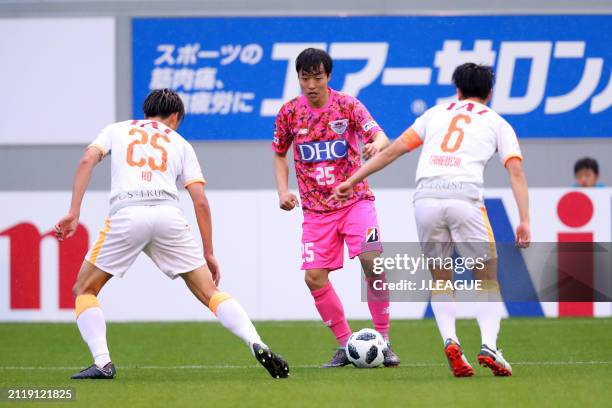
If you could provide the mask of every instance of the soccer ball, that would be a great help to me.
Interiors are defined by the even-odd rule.
[[[387,348],[386,343],[381,334],[372,329],[366,328],[353,333],[350,337],[346,346],[346,350],[349,361],[357,368],[372,368],[380,366],[384,360],[383,350]]]

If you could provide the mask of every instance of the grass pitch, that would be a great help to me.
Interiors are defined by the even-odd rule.
[[[471,378],[454,379],[447,367],[437,329],[433,320],[392,321],[391,340],[403,363],[398,369],[356,369],[352,367],[324,370],[316,367],[331,357],[336,344],[327,329],[319,322],[260,322],[256,325],[266,342],[288,360],[292,370],[290,379],[274,380],[259,366],[243,344],[216,323],[129,323],[108,325],[109,348],[118,372],[117,379],[110,381],[70,381],[70,375],[91,363],[89,353],[74,324],[0,324],[0,387],[72,388],[76,389],[76,401],[60,404],[67,406],[143,407],[160,406],[253,406],[260,407],[429,406],[438,405],[475,407],[480,406],[608,406],[612,398],[612,319],[513,319],[503,320],[500,343],[506,357],[513,365],[514,375],[508,378],[494,378],[488,369],[474,366],[477,374]],[[457,322],[458,333],[469,361],[475,365],[480,339],[476,321],[466,320]],[[353,330],[370,326],[370,322],[352,321]],[[17,403],[0,402],[8,407]]]

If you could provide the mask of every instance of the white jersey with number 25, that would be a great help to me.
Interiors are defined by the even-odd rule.
[[[196,182],[205,183],[200,166],[192,146],[179,134],[160,122],[148,120],[130,120],[112,124],[103,129],[99,136],[91,143],[90,147],[95,147],[105,156],[111,153],[111,192],[110,196],[111,214],[123,207],[133,205],[151,205],[163,203],[176,203],[178,199],[177,181],[185,187]]]

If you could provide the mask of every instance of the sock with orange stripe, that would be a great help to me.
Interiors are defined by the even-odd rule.
[[[212,296],[209,302],[209,308],[216,316],[223,326],[245,342],[251,348],[252,343],[258,343],[265,346],[252,322],[243,307],[233,298],[228,294],[223,292],[219,292]]]
[[[496,343],[499,331],[504,306],[502,305],[498,282],[494,281],[483,280],[483,290],[476,295],[476,317],[480,329],[482,344],[486,344],[490,349],[497,350],[497,345]]]
[[[456,318],[456,306],[453,293],[452,291],[433,291],[431,297],[431,306],[441,335],[444,342],[448,338],[458,342],[456,332],[455,322]]]
[[[111,361],[106,338],[106,324],[103,314],[96,296],[88,294],[77,296],[75,302],[76,322],[83,339],[88,346],[96,364],[99,367],[103,367]]]

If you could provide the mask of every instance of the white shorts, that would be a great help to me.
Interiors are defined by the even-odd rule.
[[[497,257],[493,232],[484,205],[480,202],[447,198],[422,198],[414,201],[415,218],[420,241],[425,255],[429,257],[451,257],[455,248],[460,256],[473,258],[482,257],[492,259]]]
[[[148,255],[160,270],[170,278],[175,279],[179,274],[192,271],[205,263],[202,249],[196,242],[188,224],[179,208],[168,205],[156,205],[154,206],[131,206],[123,208],[105,220],[105,225],[95,243],[88,253],[85,259],[100,269],[117,277],[122,277],[139,255],[141,251]]]

